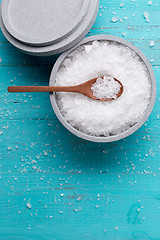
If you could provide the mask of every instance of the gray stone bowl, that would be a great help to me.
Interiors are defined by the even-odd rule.
[[[53,109],[56,115],[60,121],[70,132],[79,137],[86,140],[96,142],[111,142],[119,140],[129,136],[130,135],[140,128],[146,121],[151,113],[155,102],[156,96],[156,81],[154,73],[152,67],[150,63],[144,54],[135,46],[129,42],[125,40],[118,37],[107,35],[97,35],[89,37],[88,37],[84,39],[77,45],[71,49],[65,52],[59,57],[54,66],[51,74],[50,79],[49,86],[54,86],[55,85],[55,81],[56,75],[59,69],[61,64],[69,53],[71,52],[79,46],[93,41],[96,40],[103,40],[115,42],[122,44],[128,47],[136,52],[147,67],[150,78],[152,89],[150,101],[150,103],[146,111],[140,121],[126,131],[119,134],[107,137],[100,137],[88,135],[81,132],[69,124],[62,115],[56,101],[55,93],[50,93],[50,98]]]

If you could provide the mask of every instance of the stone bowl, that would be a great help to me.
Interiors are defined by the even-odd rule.
[[[72,133],[77,136],[83,139],[94,142],[111,142],[119,140],[127,137],[139,129],[146,121],[151,113],[154,106],[155,101],[156,97],[156,81],[154,73],[151,65],[149,61],[145,55],[135,46],[131,43],[125,40],[115,36],[107,35],[97,35],[93,36],[84,38],[81,42],[74,47],[60,55],[53,68],[51,73],[49,85],[54,87],[55,83],[55,79],[58,71],[62,63],[69,53],[71,52],[81,45],[97,40],[106,41],[104,40],[109,41],[116,42],[122,44],[136,52],[140,58],[144,63],[145,64],[149,74],[151,83],[151,96],[149,105],[145,112],[140,121],[127,130],[119,134],[107,137],[100,137],[88,135],[81,132],[75,128],[70,125],[65,119],[61,113],[57,103],[56,97],[55,93],[50,93],[50,100],[54,111],[57,117],[64,126],[66,128]]]

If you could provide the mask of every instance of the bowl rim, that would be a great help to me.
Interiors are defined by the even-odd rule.
[[[67,51],[60,55],[53,67],[50,78],[49,83],[50,86],[53,86],[55,82],[55,78],[60,67],[63,61],[67,56],[70,53],[78,47],[87,43],[94,41],[110,41],[119,43],[124,45],[128,47],[137,53],[146,66],[147,69],[150,76],[152,90],[151,93],[151,97],[149,105],[143,116],[140,121],[127,130],[119,134],[107,137],[100,137],[96,136],[88,135],[78,130],[70,125],[65,119],[61,113],[57,104],[55,96],[55,93],[50,93],[50,99],[53,110],[59,120],[63,125],[66,128],[72,133],[78,137],[79,137],[86,140],[94,142],[112,142],[123,139],[129,136],[140,128],[146,121],[150,115],[153,109],[155,103],[156,97],[156,80],[154,72],[150,63],[146,56],[141,52],[142,51],[130,42],[121,38],[115,36],[109,35],[95,35],[93,36],[87,37],[85,38],[75,46]]]

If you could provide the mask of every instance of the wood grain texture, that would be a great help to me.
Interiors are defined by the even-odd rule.
[[[142,50],[151,61],[157,80],[157,100],[153,111],[148,121],[136,133],[125,139],[117,142],[106,144],[100,144],[84,141],[70,134],[60,123],[52,111],[48,93],[26,93],[10,94],[6,91],[9,85],[48,85],[49,78],[52,67],[57,57],[41,58],[31,57],[19,52],[12,46],[7,41],[0,32],[0,56],[2,60],[0,64],[0,187],[0,240],[80,240],[84,239],[99,240],[156,240],[160,239],[160,151],[160,112],[159,107],[160,83],[159,79],[160,63],[160,4],[157,0],[153,0],[152,5],[148,6],[148,0],[123,1],[117,0],[100,0],[99,14],[93,27],[88,35],[101,34],[109,34],[118,36],[130,41]],[[143,15],[145,11],[149,13],[150,22],[146,22]],[[150,47],[150,40],[155,41],[155,47]],[[116,23],[112,22],[113,17],[117,18]],[[31,208],[27,208],[27,203],[31,203]],[[120,7],[121,2],[124,3],[124,7]]]

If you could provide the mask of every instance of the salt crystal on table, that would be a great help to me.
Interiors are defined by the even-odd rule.
[[[151,42],[150,40],[150,45],[151,47],[155,46],[155,42],[152,40]]]
[[[148,12],[144,12],[144,17],[147,19],[149,17],[149,13]]]
[[[81,199],[80,195],[77,199],[77,201],[78,203]]]
[[[77,208],[79,209],[74,209],[75,214],[76,213],[82,210],[82,207]]]
[[[96,205],[95,208],[99,208],[99,205]]]
[[[149,13],[148,12],[144,12],[144,17],[146,20],[146,22],[149,22]]]
[[[31,209],[32,207],[30,203],[28,203],[26,204],[27,208]]]
[[[118,21],[118,18],[114,17],[112,18],[112,22],[114,22],[114,23]]]
[[[123,35],[122,36],[124,37],[128,34],[125,32],[121,34]]]

